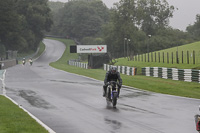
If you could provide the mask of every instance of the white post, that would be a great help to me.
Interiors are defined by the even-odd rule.
[[[153,77],[158,77],[158,67],[154,67],[153,69],[154,69],[153,73]]]
[[[146,76],[150,76],[150,67],[145,67],[146,69],[145,68],[146,72]]]
[[[130,75],[130,67],[127,67],[127,71],[126,74],[129,75]]]
[[[191,82],[192,82],[192,70],[190,69],[184,69],[184,81]]]
[[[172,80],[179,80],[178,77],[178,69],[174,68],[172,68]]]
[[[125,74],[125,66],[122,66],[122,74]]]
[[[162,78],[167,79],[168,79],[167,74],[167,68],[162,68]]]

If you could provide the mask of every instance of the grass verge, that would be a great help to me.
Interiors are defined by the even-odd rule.
[[[200,87],[199,83],[193,82],[176,81],[168,79],[164,79],[151,77],[141,76],[143,75],[130,76],[121,74],[122,79],[123,81],[123,85],[125,85],[141,89],[159,93],[174,95],[192,98],[196,98],[200,99]],[[78,55],[74,53],[72,55],[69,51],[69,45],[75,44],[74,43],[74,42],[70,40],[62,39],[55,39],[62,42],[67,45],[66,46],[66,50],[60,60],[50,64],[51,66],[65,71],[82,75],[96,79],[100,80],[104,80],[105,74],[107,72],[101,69],[84,69],[68,65],[67,62],[70,59],[77,59]]]
[[[20,108],[5,97],[1,95],[0,96],[0,132],[3,133],[47,133],[49,132],[40,125],[25,112]]]

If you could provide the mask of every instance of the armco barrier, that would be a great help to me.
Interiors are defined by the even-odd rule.
[[[4,91],[5,87],[4,89],[5,85],[4,80],[5,79],[4,75],[5,77],[4,73],[5,75],[5,70],[0,70],[0,95],[4,94]]]
[[[88,69],[88,64],[87,63],[83,63],[72,60],[69,60],[68,63],[69,65],[73,65],[74,66],[83,68]]]
[[[148,76],[158,77],[166,79],[178,80],[182,80],[188,82],[199,82],[200,84],[200,70],[188,69],[180,69],[172,68],[156,67],[144,67],[146,68],[142,68],[142,74]]]
[[[17,63],[16,59],[11,59],[13,60],[8,60],[0,61],[0,70],[6,69],[10,67],[15,66]]]
[[[4,79],[3,78],[3,76],[4,70],[0,70],[0,80]]]
[[[133,76],[136,75],[137,70],[138,69],[134,67],[122,66],[116,66],[119,73],[120,73]],[[109,71],[110,69],[113,65],[104,64],[104,69],[105,71]]]

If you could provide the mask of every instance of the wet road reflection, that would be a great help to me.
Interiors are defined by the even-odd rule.
[[[67,83],[74,84],[80,84],[84,85],[82,84],[87,85],[92,85],[104,87],[102,85],[102,82],[99,82],[99,84],[96,80],[95,82],[93,81],[94,82],[90,81],[92,82],[87,82],[75,81],[67,80],[69,81],[65,80],[51,80],[49,81],[58,82],[66,83],[69,84]]]
[[[36,92],[29,90],[20,90],[19,92],[19,96],[23,98],[28,101],[28,103],[35,107],[40,108],[49,109],[54,107],[48,103],[48,102],[41,98],[41,96],[39,96]]]
[[[128,98],[126,97],[130,98],[141,97],[151,96],[151,93],[144,92],[140,91],[142,92],[133,92],[135,93],[132,92],[128,93],[125,95],[120,95],[120,98],[124,98],[122,97]]]
[[[122,125],[121,122],[117,121],[118,120],[113,120],[106,118],[104,118],[106,125],[110,125],[108,126],[112,127],[113,130],[111,131],[114,133],[116,133],[114,132],[120,129]]]

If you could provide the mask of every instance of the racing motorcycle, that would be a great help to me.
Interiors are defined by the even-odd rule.
[[[117,103],[118,93],[118,83],[115,81],[110,81],[109,83],[108,81],[108,86],[106,92],[106,97],[105,95],[107,103],[109,106],[111,102],[114,108],[115,108]]]
[[[32,59],[29,59],[29,62],[32,67],[33,62]]]
[[[25,58],[23,58],[22,63],[24,66],[26,62]]]

